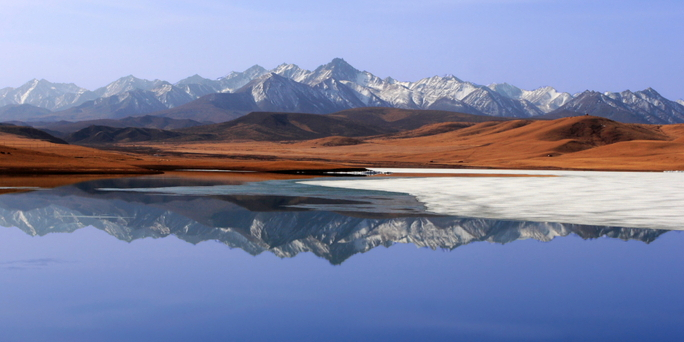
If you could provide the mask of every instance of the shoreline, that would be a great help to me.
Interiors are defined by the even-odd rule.
[[[668,171],[599,170],[523,169],[481,168],[472,167],[455,169],[451,168],[410,168],[416,170],[422,170],[426,172],[406,172],[406,168],[382,168],[370,167],[366,168],[350,167],[349,168],[268,170],[202,169],[187,168],[183,169],[153,170],[140,170],[141,172],[114,170],[110,172],[103,170],[75,172],[71,170],[39,170],[39,172],[0,172],[0,195],[4,194],[39,190],[80,183],[85,181],[149,176],[156,177],[175,177],[213,179],[220,181],[229,181],[250,182],[280,179],[303,179],[349,177],[370,178],[384,177],[393,178],[460,177],[472,178],[483,177],[557,177],[557,175],[505,173],[500,171],[533,171],[537,172],[550,171],[597,172],[640,172],[659,173]],[[371,171],[375,169],[394,169],[398,171],[387,174],[373,174],[365,175],[344,173],[349,172],[356,173],[364,171]],[[492,172],[448,172],[449,170],[474,171],[479,170]],[[430,172],[443,170],[447,172]]]

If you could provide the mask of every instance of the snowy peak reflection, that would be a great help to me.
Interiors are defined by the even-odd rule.
[[[604,236],[626,240],[653,241],[667,230],[636,229],[552,223],[542,223],[420,215],[414,212],[344,211],[345,208],[360,208],[368,205],[375,210],[379,202],[389,200],[375,195],[345,197],[335,193],[329,198],[323,197],[250,194],[184,196],[141,192],[102,192],[97,190],[103,183],[86,183],[52,190],[0,196],[0,226],[16,227],[33,236],[40,236],[56,232],[71,232],[89,226],[100,229],[121,240],[128,241],[149,237],[158,238],[172,235],[194,244],[210,240],[218,241],[232,248],[239,248],[253,255],[269,251],[280,257],[293,257],[302,252],[310,252],[337,265],[355,254],[362,253],[379,246],[390,246],[396,243],[410,243],[420,247],[449,250],[477,241],[504,243],[525,239],[549,241],[556,237],[574,234],[586,239]],[[397,199],[401,210],[420,207],[408,195]]]

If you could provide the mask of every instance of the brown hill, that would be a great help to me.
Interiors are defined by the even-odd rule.
[[[232,141],[241,140],[270,141],[301,140],[317,139],[336,136],[345,137],[362,137],[393,133],[416,129],[427,125],[445,123],[451,123],[419,134],[435,134],[439,131],[452,130],[470,126],[474,123],[489,121],[501,122],[508,119],[444,111],[428,110],[408,110],[391,108],[372,107],[351,109],[326,115],[316,114],[255,112],[231,121],[218,124],[201,126],[178,130],[178,132],[189,134],[204,134],[200,140]]]
[[[673,139],[673,142],[684,143],[684,124],[675,124],[671,125],[667,125],[659,126],[659,129]]]
[[[380,107],[368,107],[364,108],[356,108],[342,111],[330,114],[327,116],[342,118],[355,122],[366,125],[381,127],[386,130],[397,132],[416,129],[426,125],[450,122],[475,123],[494,121],[502,121],[511,120],[511,118],[504,118],[481,115],[468,114],[448,111],[432,110],[414,110]]]
[[[68,145],[7,133],[0,133],[0,174],[24,175],[33,174],[128,174],[151,173],[151,171],[132,165],[138,158],[120,154],[107,152],[75,145]],[[16,186],[22,184],[16,184],[10,181],[12,177],[1,177],[3,186]],[[38,177],[50,184],[45,177]],[[34,181],[28,184],[36,184]]]
[[[446,122],[451,124],[438,126],[414,134],[430,135],[466,127],[478,122],[489,120],[503,121],[496,118],[444,111],[422,110],[408,110],[388,108],[363,108],[344,111],[329,115],[314,114],[254,112],[234,120],[225,123],[197,126],[194,120],[178,120],[156,116],[133,117],[120,120],[99,120],[74,123],[64,122],[55,123],[51,128],[65,130],[80,128],[80,130],[63,137],[70,142],[80,144],[101,144],[152,141],[231,141],[244,140],[267,141],[291,141],[317,139],[329,137],[364,137],[399,132],[418,128],[427,125]],[[182,127],[173,131],[152,129],[156,127],[173,127],[179,125],[191,125],[191,127]],[[325,143],[336,145],[350,143],[337,138]],[[210,100],[220,98],[210,96],[202,99]],[[112,123],[112,126],[100,124]],[[96,125],[84,126],[89,123]]]
[[[337,136],[328,137],[319,139],[315,139],[308,141],[311,145],[316,146],[324,146],[328,147],[333,146],[347,146],[363,144],[365,142],[361,138],[357,138]]]
[[[576,152],[587,151],[582,156],[587,157],[600,147],[623,143],[636,142],[620,146],[631,146],[632,152],[645,153],[650,147],[661,146],[650,142],[681,146],[673,148],[684,148],[684,145],[677,144],[678,136],[672,133],[684,134],[684,129],[654,125],[632,124],[625,124],[603,118],[588,116],[579,116],[549,121],[518,120],[498,123],[490,122],[477,124],[461,129],[433,135],[412,137],[395,140],[392,144],[406,147],[419,146],[414,157],[429,163],[468,164],[498,167],[530,167],[551,166],[565,168],[572,167],[570,160],[577,156]],[[398,133],[398,137],[411,135],[413,131]],[[563,157],[551,162],[547,157]],[[636,150],[634,146],[643,146],[644,150]],[[377,143],[386,143],[378,138]],[[603,168],[610,168],[603,162]],[[568,161],[561,164],[561,160]]]
[[[416,129],[406,131],[394,134],[387,136],[387,138],[394,139],[398,139],[428,136],[450,132],[457,130],[459,130],[473,126],[476,123],[460,122],[447,122],[445,123],[429,124]]]
[[[0,132],[27,138],[32,139],[60,144],[67,144],[67,142],[59,138],[57,138],[43,131],[36,129],[32,127],[22,126],[17,126],[9,124],[0,124]]]
[[[285,113],[254,112],[235,120],[224,123],[194,127],[178,130],[178,132],[189,134],[214,134],[213,140],[222,140],[226,141],[237,140],[278,141],[316,139],[333,136],[355,137],[376,135],[389,132],[380,128],[354,122],[343,118],[317,114]]]
[[[90,126],[104,126],[120,128],[134,127],[137,128],[150,128],[167,130],[171,130],[202,125],[203,123],[192,120],[184,119],[175,119],[164,117],[159,117],[147,115],[136,117],[128,117],[121,119],[104,119],[73,122],[68,121],[48,122],[31,122],[27,124],[38,129],[43,129],[51,131],[59,132],[64,135],[75,132]]]
[[[204,133],[206,140],[182,141],[188,137],[168,139],[161,143],[149,142],[118,146],[136,155],[111,153],[70,145],[58,145],[42,142],[37,144],[31,139],[3,147],[0,156],[0,172],[83,172],[138,172],[192,168],[268,170],[355,167],[381,166],[386,167],[499,168],[534,169],[544,168],[606,170],[684,170],[684,125],[659,125],[625,124],[598,117],[582,116],[546,121],[519,120],[475,123],[445,123],[429,125],[405,132],[378,134],[378,130],[339,118],[323,115],[271,113],[255,113],[230,123],[188,128]],[[233,139],[237,137],[253,136],[253,140]],[[207,127],[214,129],[213,133],[205,133]]]
[[[603,118],[590,116],[577,116],[550,121],[517,120],[502,122],[488,122],[476,124],[465,128],[443,133],[415,138],[410,142],[420,145],[429,145],[438,142],[451,141],[453,145],[458,145],[462,142],[498,154],[512,153],[511,147],[520,145],[519,153],[539,153],[544,154],[574,152],[600,146],[626,141],[641,140],[670,141],[674,138],[666,134],[658,126],[635,124],[625,124]],[[403,136],[410,135],[414,131],[409,131],[398,135]],[[415,131],[420,132],[430,127],[426,127]]]
[[[67,136],[65,139],[71,143],[80,144],[105,144],[150,141],[160,141],[175,138],[179,138],[184,136],[184,134],[176,132],[158,129],[129,127],[124,128],[120,128],[104,126],[97,126],[93,125],[73,133]]]
[[[380,166],[387,167],[499,168],[536,169],[544,168],[606,170],[684,170],[684,125],[663,125],[625,124],[598,117],[580,116],[548,121],[515,120],[502,122],[462,123],[446,123],[429,125],[413,130],[390,134],[361,137],[329,137],[285,143],[274,141],[257,141],[207,142],[188,144],[154,144],[155,148],[165,149],[170,152],[202,155],[225,155],[226,160],[267,160],[283,164],[305,161],[333,162],[354,167]]]

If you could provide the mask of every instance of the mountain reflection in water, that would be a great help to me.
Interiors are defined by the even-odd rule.
[[[605,237],[652,242],[667,230],[609,227],[543,222],[527,222],[429,215],[417,200],[410,195],[350,190],[337,191],[320,187],[300,185],[292,181],[277,181],[241,184],[181,179],[136,178],[94,181],[43,191],[2,195],[0,199],[0,226],[16,227],[33,236],[70,232],[89,226],[102,230],[121,240],[128,241],[149,237],[158,238],[173,235],[192,244],[214,239],[232,248],[239,248],[253,255],[267,251],[284,258],[293,257],[302,252],[310,252],[337,265],[354,255],[381,246],[388,247],[396,243],[410,243],[420,247],[451,250],[476,241],[504,243],[525,239],[549,241],[555,237],[575,234],[585,239]],[[181,186],[183,190],[174,194],[164,193],[163,189]]]

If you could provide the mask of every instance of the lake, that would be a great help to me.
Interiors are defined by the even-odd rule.
[[[256,175],[204,173],[98,180],[58,188],[0,195],[0,221],[0,341],[359,341],[454,341],[681,341],[684,336],[684,233],[684,173],[641,173],[477,170],[414,170],[378,169],[383,172],[423,174],[419,177],[336,177],[257,180]],[[439,173],[466,174],[471,177],[440,177]]]

